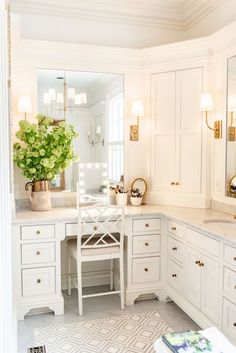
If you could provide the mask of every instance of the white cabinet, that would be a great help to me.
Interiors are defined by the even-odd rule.
[[[220,272],[219,263],[215,261],[195,250],[190,247],[186,247],[185,269],[184,284],[184,294],[186,298],[190,302],[199,309],[214,322],[218,323],[219,318],[220,278]]]
[[[200,98],[202,90],[202,68],[195,68],[178,71],[162,73],[152,75],[151,82],[151,128],[152,134],[151,153],[152,167],[151,174],[153,189],[158,192],[167,192],[200,193],[202,188],[201,182],[202,178],[201,172],[202,161],[201,157],[202,153],[201,126]]]

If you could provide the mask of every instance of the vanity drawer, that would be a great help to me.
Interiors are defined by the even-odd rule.
[[[54,242],[50,242],[52,243],[41,243],[27,244],[23,244],[21,247],[22,263],[23,265],[30,264],[36,264],[54,262],[55,260],[55,246]]]
[[[137,283],[152,282],[157,281],[159,280],[160,264],[160,257],[151,257],[147,258],[133,259],[133,264],[132,268],[133,272],[133,283]]]
[[[224,267],[224,293],[228,295],[236,301],[236,272],[226,267]]]
[[[196,231],[189,228],[187,228],[186,233],[186,240],[190,243],[209,253],[218,257],[219,257],[220,253],[220,242],[217,240],[209,237]]]
[[[169,232],[174,235],[182,239],[184,238],[184,227],[183,225],[179,223],[174,221],[168,220],[167,225],[168,232]]]
[[[147,219],[136,219],[132,221],[132,231],[135,232],[143,232],[160,231],[161,226],[160,219],[156,218],[151,218]]]
[[[42,225],[22,226],[21,229],[21,239],[24,240],[30,240],[37,239],[35,240],[50,238],[54,238],[55,236],[55,226],[51,224],[52,225]]]
[[[234,248],[228,245],[224,245],[224,261],[225,261],[232,265],[236,267],[236,248]]]
[[[23,296],[36,296],[55,293],[55,267],[43,267],[45,268],[27,269],[22,270],[22,282],[23,286],[22,290],[23,292]]]
[[[223,330],[225,334],[231,338],[235,343],[236,339],[236,305],[224,298],[223,301]]]
[[[175,239],[168,235],[167,248],[168,255],[172,256],[174,258],[178,261],[182,263],[184,258],[184,251],[183,244],[179,241]]]
[[[180,292],[182,291],[182,285],[183,271],[182,267],[177,264],[171,260],[169,259],[168,258],[167,267],[167,282],[174,288]]]
[[[142,254],[159,253],[160,251],[160,235],[145,235],[143,236],[133,236],[133,254]]]

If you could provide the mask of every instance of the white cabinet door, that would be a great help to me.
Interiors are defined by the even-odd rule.
[[[220,274],[219,263],[210,259],[207,257],[202,257],[201,270],[201,311],[213,321],[213,322],[218,323],[219,315],[219,308],[220,278]]]
[[[170,184],[174,182],[175,170],[175,72],[167,72],[169,73],[164,73],[152,75],[151,88],[152,112],[151,111],[152,121],[152,146],[151,150],[152,170],[152,181],[154,189],[159,190],[169,190],[173,189],[173,185]]]
[[[201,120],[200,101],[202,90],[202,68],[193,68],[195,69],[182,70],[176,72],[176,175],[175,179],[179,182],[179,186],[177,190],[184,192],[198,193],[201,192]]]
[[[199,253],[192,249],[187,247],[186,252],[185,262],[184,279],[184,294],[187,300],[200,309],[201,301],[201,267],[199,267],[198,263],[201,262],[201,257]]]

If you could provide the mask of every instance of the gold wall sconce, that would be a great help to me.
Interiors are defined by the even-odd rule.
[[[227,105],[229,117],[228,132],[228,141],[236,141],[236,127],[233,126],[234,120],[234,114],[236,110],[236,94],[232,94],[228,95],[228,107]]]
[[[210,93],[202,93],[201,98],[201,105],[200,103],[201,111],[204,112],[205,112],[206,125],[210,130],[214,131],[214,138],[217,139],[221,139],[222,137],[222,120],[218,120],[214,122],[214,127],[211,127],[208,121],[208,112],[212,111],[213,109],[213,102],[212,97]]]
[[[18,112],[23,113],[24,113],[24,117],[26,121],[27,115],[27,114],[32,113],[32,106],[31,97],[29,96],[19,96],[17,108]]]
[[[142,101],[140,100],[136,100],[132,102],[132,116],[137,118],[137,124],[135,125],[131,125],[130,128],[130,141],[138,141],[139,139],[139,118],[143,116],[144,116],[144,106]]]

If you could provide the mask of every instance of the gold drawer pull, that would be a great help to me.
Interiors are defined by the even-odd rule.
[[[148,272],[148,268],[144,268],[144,271],[147,272]]]
[[[40,284],[41,283],[41,279],[37,279],[37,283]]]
[[[36,234],[40,234],[40,231],[38,230],[37,229]]]
[[[176,231],[176,227],[174,226],[170,229],[172,229],[172,231]]]
[[[236,322],[232,325],[236,327]]]
[[[196,260],[198,261],[195,261],[195,264],[199,265],[200,264],[200,260]]]
[[[204,267],[204,263],[202,262],[200,262],[199,265],[200,267]]]
[[[171,182],[171,185],[175,185],[175,183],[173,182]]]
[[[97,229],[96,225],[95,227],[94,225],[93,230],[96,231]]]
[[[236,257],[234,257],[233,260],[236,261]]]
[[[178,186],[179,184],[179,182],[177,182],[174,184]]]
[[[177,247],[173,247],[172,250],[175,251],[177,250]]]
[[[145,242],[145,246],[149,246],[149,243]]]
[[[40,251],[38,251],[37,250],[36,255],[40,255]]]
[[[146,222],[145,227],[147,227],[148,229],[149,225],[148,222],[147,224]]]
[[[172,274],[172,277],[177,277],[177,274]]]
[[[234,285],[234,289],[236,289],[236,285]]]

